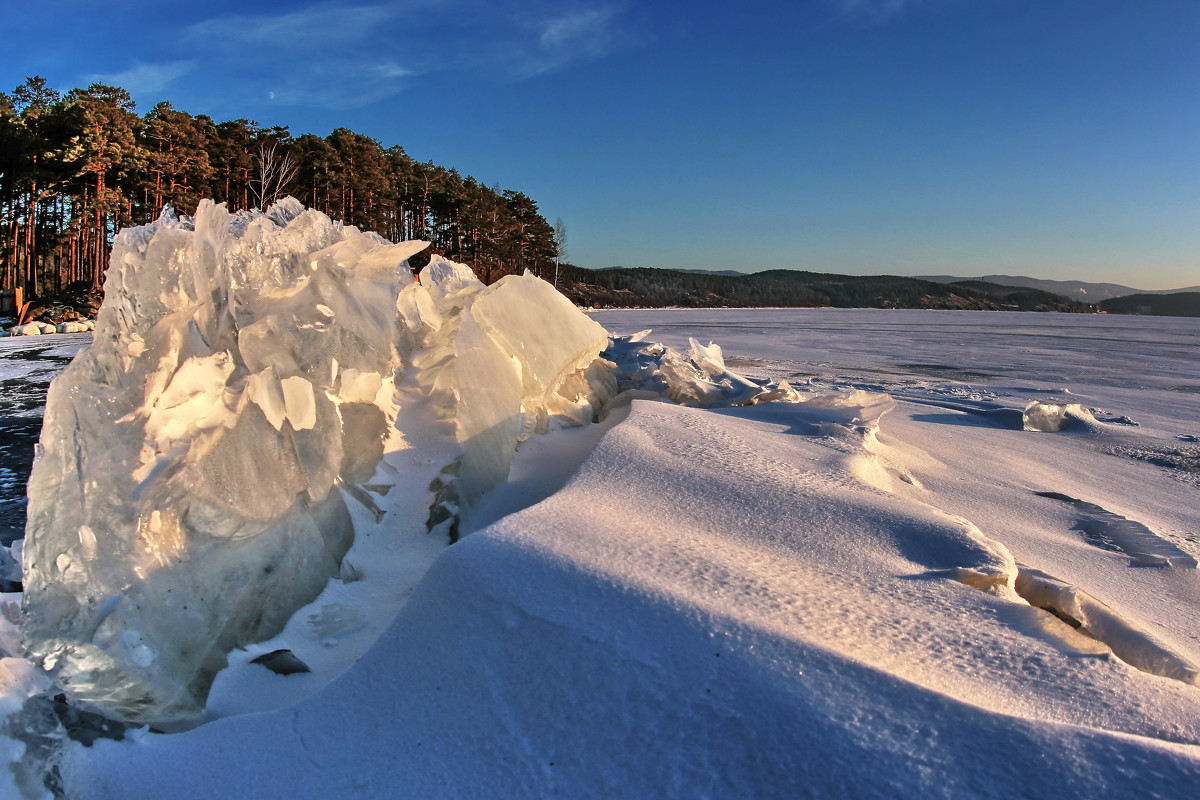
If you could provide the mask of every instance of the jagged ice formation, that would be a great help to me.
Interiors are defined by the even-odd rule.
[[[206,201],[191,220],[166,211],[156,223],[123,231],[116,240],[94,341],[50,387],[38,461],[29,484],[23,632],[27,654],[51,673],[76,702],[129,721],[184,727],[200,718],[210,683],[232,648],[272,636],[335,575],[354,534],[346,502],[372,502],[357,486],[372,477],[386,445],[404,446],[404,430],[397,431],[397,401],[419,395],[432,400],[460,454],[430,489],[434,529],[449,527],[458,507],[505,477],[516,442],[558,417],[583,422],[617,389],[599,354],[608,335],[548,285],[531,275],[511,276],[484,288],[469,268],[435,257],[416,283],[405,260],[428,246],[425,242],[394,243],[337,223],[289,198],[262,212],[232,214]]]

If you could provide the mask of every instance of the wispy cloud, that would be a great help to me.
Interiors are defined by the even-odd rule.
[[[252,46],[274,51],[283,50],[294,51],[299,49],[344,44],[369,40],[381,27],[390,23],[412,8],[413,3],[394,3],[386,5],[346,6],[323,4],[283,14],[264,14],[224,15],[193,24],[186,29],[185,38],[199,44],[222,50]]]
[[[525,52],[513,65],[515,77],[530,77],[557,69],[571,62],[595,60],[628,43],[630,39],[618,23],[618,9],[611,7],[599,8],[582,8],[556,14],[526,26],[537,34],[536,39],[518,43]]]
[[[318,64],[311,65],[299,75],[270,75],[254,82],[257,89],[270,101],[279,105],[294,105],[341,109],[358,108],[393,96],[405,87],[404,80],[413,77],[415,73],[387,60],[332,59]]]
[[[599,5],[594,2],[532,2],[528,0],[493,0],[476,6],[480,11],[476,27],[463,32],[450,42],[459,62],[454,68],[482,73],[495,80],[524,80],[565,68],[573,64],[595,61],[621,48],[638,44],[643,40],[638,28],[623,5],[605,4]]]
[[[186,77],[187,94],[221,105],[259,103],[347,108],[373,103],[413,87],[425,74],[451,72],[470,73],[482,80],[522,80],[561,69],[572,63],[592,61],[634,41],[623,19],[624,7],[600,0],[385,0],[349,6],[327,1],[300,7],[288,13],[221,14],[183,28],[169,44],[183,58],[158,64],[138,63],[122,72],[102,77],[129,89],[135,96],[160,93]]]
[[[176,81],[196,69],[197,61],[188,59],[155,64],[135,62],[133,66],[121,72],[104,74],[93,74],[85,76],[84,83],[89,84],[98,83],[123,87],[132,94],[154,94],[163,92]]]
[[[229,90],[247,100],[264,99],[280,105],[307,105],[331,108],[355,108],[401,92],[418,70],[397,61],[395,42],[390,43],[388,34],[406,15],[433,4],[419,0],[374,5],[344,6],[325,2],[283,14],[252,14],[224,15],[197,22],[184,30],[181,43],[199,53],[214,70],[231,71],[238,77]]]

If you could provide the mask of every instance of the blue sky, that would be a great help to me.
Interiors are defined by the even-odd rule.
[[[342,125],[489,183],[529,193],[549,219],[564,218],[571,261],[588,267],[615,265],[754,270],[781,267],[866,274],[1022,274],[1046,278],[1120,282],[1140,288],[1171,288],[1200,283],[1200,0],[799,0],[751,4],[698,0],[516,2],[512,0],[380,0],[356,3],[304,2],[152,4],[122,0],[0,0],[0,27],[9,32],[0,55],[0,88],[8,90],[37,73],[62,91],[97,81],[125,86],[145,112],[160,100],[223,120],[241,117],[323,135]]]

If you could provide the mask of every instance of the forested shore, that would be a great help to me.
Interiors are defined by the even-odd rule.
[[[226,203],[232,211],[264,207],[288,194],[336,219],[394,240],[424,239],[450,258],[470,264],[485,283],[527,268],[551,277],[563,234],[544,219],[535,201],[520,191],[499,189],[452,169],[412,158],[399,145],[387,147],[365,135],[341,127],[324,137],[312,134],[292,135],[286,127],[265,127],[244,118],[218,122],[203,114],[194,115],[163,101],[140,116],[127,90],[99,84],[61,94],[33,76],[9,93],[0,93],[0,289],[22,288],[27,296],[58,294],[74,284],[101,284],[112,239],[120,228],[152,222],[168,203],[180,214],[191,214],[204,197]]]
[[[746,275],[644,268],[617,268],[594,271],[566,265],[562,271],[559,288],[578,305],[597,308],[630,307],[641,308],[670,307],[716,308],[721,307],[808,307],[1050,311],[1080,313],[1095,312],[1095,307],[1045,291],[969,280],[952,283],[940,283],[914,278],[889,275],[856,276],[793,270],[769,270]]]

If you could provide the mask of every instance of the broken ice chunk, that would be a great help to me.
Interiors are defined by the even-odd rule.
[[[312,383],[299,376],[291,376],[280,381],[283,396],[286,416],[295,431],[307,430],[313,428],[316,423],[316,403]]]

